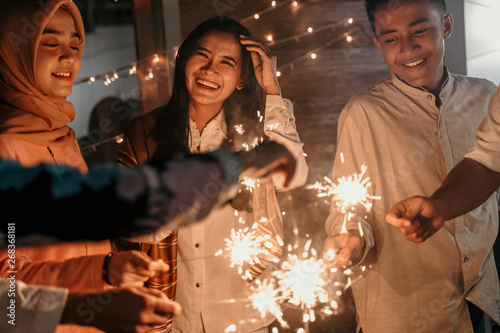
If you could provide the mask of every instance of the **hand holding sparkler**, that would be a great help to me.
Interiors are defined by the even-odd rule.
[[[364,252],[366,244],[364,237],[361,236],[359,230],[348,230],[347,232],[332,236],[325,239],[324,248],[324,258],[325,262],[334,262],[346,266],[350,266],[360,261]]]
[[[417,243],[423,242],[430,237],[444,225],[445,219],[441,217],[444,209],[442,202],[434,198],[427,198],[419,196],[415,196],[395,204],[386,216],[386,221],[399,229],[400,232],[410,241]]]
[[[104,272],[107,282],[114,286],[123,287],[142,287],[145,281],[154,276],[155,272],[166,272],[169,270],[169,266],[160,260],[154,260],[143,252],[133,251],[115,252],[111,252],[110,256],[105,262]]]

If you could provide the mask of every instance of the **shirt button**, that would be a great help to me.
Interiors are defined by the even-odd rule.
[[[196,287],[199,288],[200,287],[200,283],[196,283]]]
[[[200,246],[199,242],[198,244],[197,242],[195,245],[196,248],[199,248]]]
[[[427,98],[427,100],[432,100],[433,98],[433,96],[432,95],[428,95]]]
[[[465,256],[467,257],[464,257],[464,262],[468,262],[469,261],[469,257]]]

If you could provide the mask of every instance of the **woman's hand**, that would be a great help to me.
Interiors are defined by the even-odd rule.
[[[164,272],[168,271],[169,266],[160,260],[154,260],[143,252],[132,250],[131,251],[119,252],[113,252],[107,268],[107,276],[111,285],[121,287],[125,286],[140,287],[150,278],[154,276],[157,271]]]
[[[266,44],[253,37],[241,35],[240,38],[240,43],[251,53],[252,63],[253,61],[255,75],[258,82],[262,87],[267,95],[281,95],[281,93],[276,74],[277,68],[277,58],[269,49]]]

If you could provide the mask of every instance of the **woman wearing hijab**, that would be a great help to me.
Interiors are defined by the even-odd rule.
[[[26,168],[44,163],[74,168],[84,173],[88,170],[77,144],[74,131],[66,125],[76,116],[74,106],[66,100],[72,90],[72,86],[80,69],[84,44],[84,30],[82,18],[76,5],[70,0],[39,1],[35,0],[20,1],[0,0],[0,107],[0,158],[16,161]],[[125,284],[140,285],[156,270],[165,270],[167,266],[138,252],[128,252],[111,256],[109,241],[98,242],[66,243],[38,248],[18,248],[13,261],[6,252],[0,253],[0,276],[7,277],[9,271],[17,271],[16,278],[27,283],[63,287],[73,291],[89,291],[102,290],[112,284],[119,286]],[[26,209],[40,210],[42,216],[51,216],[38,202],[26,202]],[[77,327],[65,327],[73,332],[79,332]],[[68,226],[72,217],[68,216]],[[81,207],[88,210],[93,207]]]

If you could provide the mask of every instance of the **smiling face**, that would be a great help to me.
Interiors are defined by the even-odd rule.
[[[375,14],[375,20],[376,36],[373,41],[380,50],[389,69],[409,85],[416,87],[423,87],[430,91],[439,91],[442,83],[444,66],[443,61],[445,46],[445,40],[451,35],[453,28],[453,19],[451,13],[444,17],[444,12],[436,5],[431,4],[429,0],[402,0],[397,8],[389,3],[377,6]]]
[[[82,55],[80,51],[81,38],[76,29],[73,17],[65,10],[60,7],[47,24],[44,30],[37,48],[35,64],[35,76],[40,90],[47,96],[57,98],[65,98],[71,94],[73,84],[81,67]]]
[[[199,41],[197,46],[188,58],[185,69],[186,83],[187,89],[190,95],[191,105],[196,105],[197,110],[201,107],[211,107],[220,109],[225,100],[237,89],[243,89],[241,65],[241,55],[242,51],[241,46],[234,36],[223,32],[216,31],[204,35]]]

